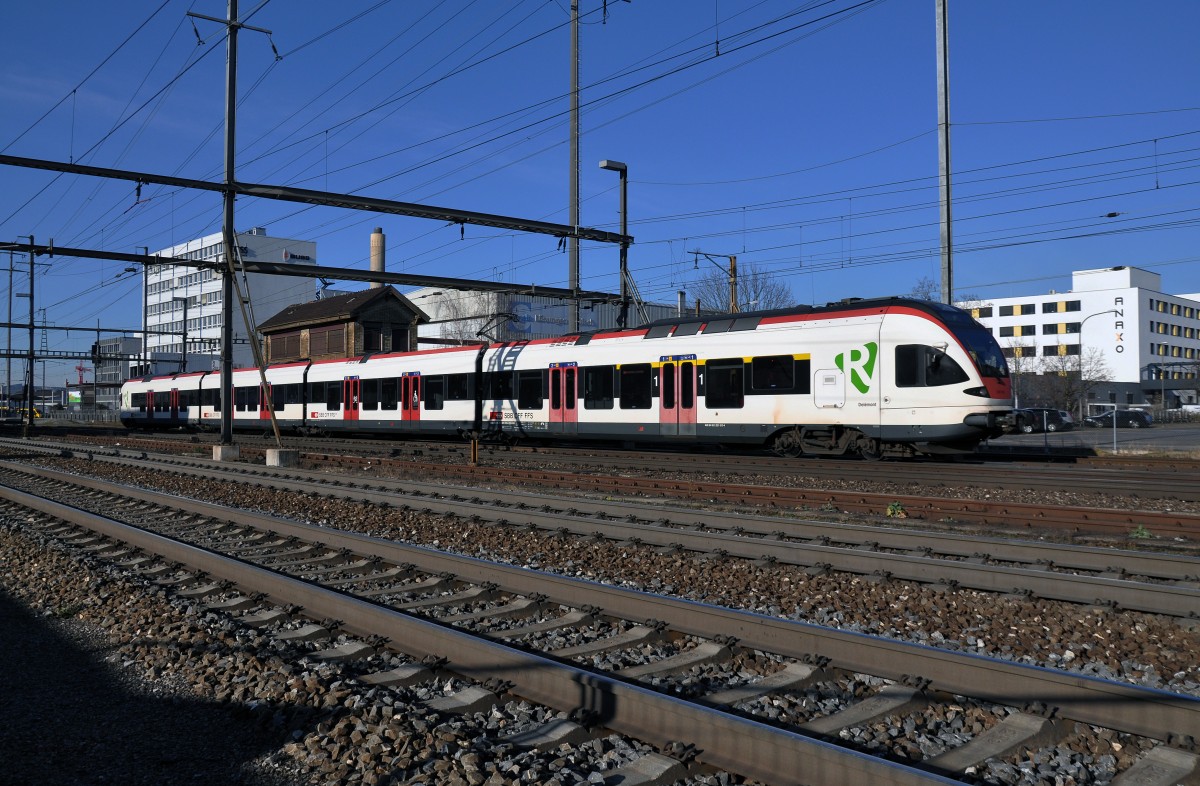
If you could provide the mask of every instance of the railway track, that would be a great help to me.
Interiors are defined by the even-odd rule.
[[[399,489],[373,481],[353,481],[316,473],[267,469],[245,470],[211,462],[172,461],[170,465],[121,457],[92,457],[95,461],[256,486],[268,484],[272,490],[337,498],[350,501],[585,538],[597,538],[708,558],[739,558],[762,563],[799,566],[811,573],[836,571],[869,577],[876,581],[899,581],[1104,606],[1193,619],[1200,618],[1200,561],[1190,556],[1025,542],[979,536],[932,533],[774,517],[665,508],[601,500],[574,499],[565,504],[555,496],[409,482]],[[109,481],[73,477],[43,468],[43,475],[103,491]],[[19,471],[20,465],[0,461],[0,466]],[[130,489],[125,495],[135,498],[141,493]]]
[[[241,608],[255,625],[279,614],[280,635],[327,640],[335,630],[314,620],[333,619],[348,639],[314,645],[314,656],[359,661],[375,656],[386,643],[409,657],[405,666],[358,675],[378,687],[436,678],[422,658],[446,658],[440,669],[464,679],[463,690],[439,706],[447,713],[497,704],[509,693],[575,714],[579,722],[525,729],[516,745],[553,745],[557,734],[587,735],[589,726],[613,729],[650,743],[663,752],[629,764],[627,782],[671,782],[690,763],[703,763],[768,783],[859,784],[872,777],[888,783],[948,783],[987,759],[1078,733],[1071,720],[1134,736],[1142,754],[1114,783],[1167,784],[1195,775],[1199,759],[1188,747],[1200,727],[1200,698],[841,631],[456,555],[142,491],[133,500],[89,489],[87,505],[104,511],[104,517],[9,488],[3,498],[63,522],[44,526],[92,553],[140,569],[172,590],[226,612]],[[955,745],[930,746],[872,735],[871,729],[934,725],[966,707],[981,727]],[[807,691],[820,698],[818,712],[791,703],[783,717],[762,714],[774,699]],[[79,505],[80,492],[47,489],[50,477],[7,480]],[[286,621],[278,608],[300,604],[310,621]],[[71,537],[76,526],[99,534]]]
[[[504,466],[500,474],[504,482],[620,496],[638,495],[778,510],[813,509],[871,515],[892,514],[928,522],[1004,529],[1023,533],[1098,534],[1115,538],[1130,535],[1177,538],[1188,541],[1200,540],[1200,513],[1105,508],[1016,502],[971,496],[941,497],[922,494],[877,493],[751,484],[731,484],[724,481],[695,481],[666,478],[600,474]],[[424,474],[476,485],[496,481],[498,468],[356,455],[301,453],[302,466]],[[130,450],[125,443],[119,448],[111,448],[119,453]],[[26,443],[14,440],[0,443],[18,446]],[[157,446],[140,442],[146,450]]]
[[[792,459],[755,453],[735,454],[658,450],[604,450],[555,446],[485,446],[484,457],[529,463],[551,463],[582,469],[708,474],[751,475],[761,479],[778,478],[786,483],[797,477],[932,488],[959,487],[1045,491],[1067,491],[1149,499],[1200,501],[1200,463],[1178,458],[1145,457],[1134,460],[1117,457],[1074,458],[1072,463],[1046,462],[1013,464],[1006,456],[1003,460],[988,458],[983,454],[953,462],[920,461],[866,462],[855,459]],[[284,445],[310,455],[353,455],[372,461],[395,458],[468,464],[469,449],[457,443],[358,439],[349,440],[285,437]],[[93,444],[106,445],[119,440],[128,446],[141,445],[148,450],[189,450],[209,445],[210,441],[192,442],[199,437],[181,435],[177,438],[155,437],[91,438]],[[262,441],[239,437],[239,447],[249,455],[263,455]]]

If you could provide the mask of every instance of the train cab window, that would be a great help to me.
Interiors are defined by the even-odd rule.
[[[517,371],[517,408],[523,410],[538,409],[542,407],[544,393],[543,374],[542,370]]]
[[[361,409],[366,410],[378,410],[380,401],[380,379],[363,379],[361,382]]]
[[[619,396],[621,409],[651,409],[652,397],[652,370],[650,364],[634,364],[620,367],[620,389]]]
[[[793,358],[789,355],[757,357],[752,360],[751,367],[751,386],[753,391],[774,393],[793,392],[795,378]]]
[[[424,389],[424,406],[426,410],[439,410],[443,409],[446,396],[446,378],[443,374],[438,376],[423,377],[422,382]]]
[[[397,410],[399,398],[398,396],[399,384],[396,378],[391,377],[380,380],[380,409],[385,410]]]
[[[895,350],[896,382],[897,387],[911,387],[940,386],[960,383],[968,381],[969,377],[959,364],[942,351],[934,347],[922,345],[899,345]]]
[[[594,366],[583,368],[583,392],[585,409],[612,409],[614,405],[614,366]]]
[[[741,358],[711,360],[706,363],[706,376],[704,388],[705,404],[709,409],[732,408],[741,408],[744,404],[744,364]]]

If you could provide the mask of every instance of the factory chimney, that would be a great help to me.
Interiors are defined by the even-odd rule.
[[[376,227],[373,231],[370,237],[370,271],[374,273],[380,273],[385,272],[386,268],[385,261],[385,253],[386,249],[385,240],[385,236],[380,227]],[[382,287],[384,283],[378,282],[371,282],[370,286],[372,289]]]

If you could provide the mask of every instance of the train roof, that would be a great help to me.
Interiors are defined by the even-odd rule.
[[[881,311],[899,306],[925,313],[937,320],[953,327],[965,327],[978,324],[968,312],[953,305],[901,296],[879,298],[850,298],[817,306],[797,305],[776,309],[698,316],[682,316],[652,321],[634,328],[616,329],[603,329],[575,334],[575,346],[586,345],[598,336],[615,336],[625,333],[641,334],[646,338],[692,335],[702,331],[707,334],[753,330],[765,321],[778,322],[790,317],[832,317],[845,312]],[[505,346],[514,342],[489,342],[488,344],[470,345],[396,353],[378,353],[317,361],[293,361],[269,367],[355,361],[363,361],[373,356],[382,357],[424,354],[428,352],[465,351]],[[192,372],[143,377],[127,381],[143,381],[218,372]],[[553,343],[569,336],[536,340],[528,343]],[[233,371],[255,370],[254,366]]]
[[[644,332],[647,338],[697,333],[703,327],[705,333],[730,332],[755,329],[764,321],[778,322],[782,318],[811,315],[833,317],[843,312],[880,310],[900,306],[924,312],[942,322],[953,325],[973,324],[974,320],[968,313],[952,305],[906,297],[896,296],[870,299],[850,298],[820,306],[797,305],[783,308],[726,314],[713,314],[701,316],[679,316],[646,323],[635,329]],[[599,333],[611,334],[618,331],[607,330],[584,334],[580,343],[585,343]]]

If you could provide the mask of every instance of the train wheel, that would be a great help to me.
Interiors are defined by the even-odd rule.
[[[882,446],[879,440],[868,438],[863,438],[858,441],[858,447],[860,456],[865,460],[872,461],[878,461],[882,459],[883,453]]]
[[[795,432],[792,431],[783,433],[777,436],[772,446],[772,451],[781,456],[789,458],[796,458],[803,455],[803,450],[800,440]]]

